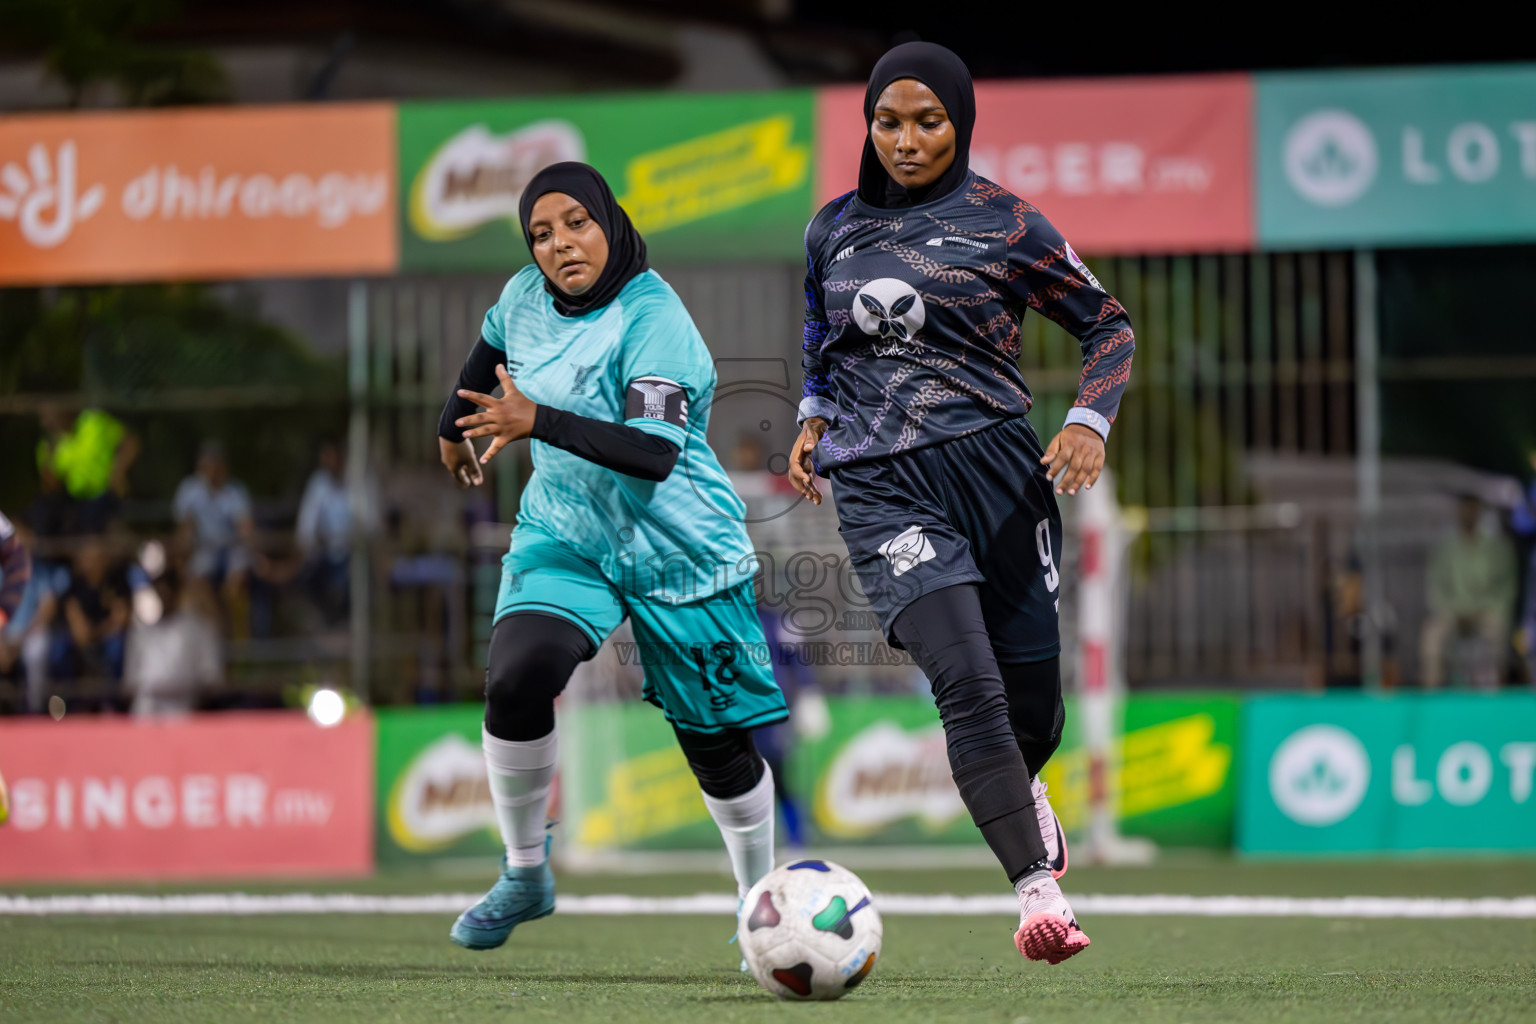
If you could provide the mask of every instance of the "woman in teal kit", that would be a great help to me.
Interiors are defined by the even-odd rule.
[[[741,894],[772,867],[773,787],[749,730],[787,717],[785,702],[773,679],[752,590],[756,561],[741,522],[744,508],[704,437],[716,379],[711,357],[680,299],[646,263],[645,245],[599,173],[584,164],[561,163],[539,172],[524,191],[519,216],[536,263],[514,275],[489,313],[438,427],[443,462],[461,487],[481,483],[480,467],[508,442],[530,437],[534,472],[525,489],[502,574],[488,661],[483,746],[508,861],[493,889],[454,923],[452,941],[472,949],[496,948],[520,922],[545,916],[555,909],[544,828],[548,794],[556,764],[554,701],[574,671],[628,615],[645,665],[645,698],[667,715],[725,841]],[[478,460],[470,438],[494,439]]]

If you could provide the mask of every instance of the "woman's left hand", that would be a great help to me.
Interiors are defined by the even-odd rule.
[[[1079,488],[1087,489],[1097,481],[1105,461],[1105,441],[1097,432],[1084,425],[1075,423],[1067,426],[1054,437],[1040,463],[1047,466],[1056,494],[1075,495]]]
[[[492,443],[479,460],[483,466],[507,443],[528,437],[532,432],[537,405],[517,389],[504,365],[497,364],[496,370],[504,395],[501,399],[465,389],[459,389],[456,393],[482,407],[485,411],[455,420],[455,425],[464,429],[463,435],[466,439],[484,436],[493,436]]]

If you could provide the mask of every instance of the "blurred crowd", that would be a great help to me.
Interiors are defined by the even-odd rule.
[[[35,495],[0,519],[0,713],[45,713],[55,697],[70,710],[156,714],[281,703],[280,687],[250,685],[247,676],[231,679],[263,646],[298,639],[308,646],[289,651],[278,675],[292,679],[325,658],[345,664],[351,623],[354,551],[383,537],[390,553],[368,569],[369,587],[386,587],[396,607],[416,616],[414,623],[372,620],[371,649],[391,649],[390,678],[375,683],[373,699],[393,703],[464,699],[451,669],[475,643],[466,626],[468,593],[479,590],[479,563],[493,576],[504,532],[476,556],[469,541],[477,522],[492,520],[486,496],[466,499],[436,479],[436,467],[394,469],[387,499],[366,476],[355,494],[349,489],[344,448],[332,441],[320,442],[296,507],[261,518],[218,442],[205,440],[173,494],[146,496],[162,510],[159,529],[130,529],[123,516],[129,471],[140,454],[140,442],[120,420],[103,410],[41,409]],[[1455,524],[1431,551],[1423,584],[1424,614],[1416,637],[1402,637],[1388,610],[1376,613],[1384,641],[1383,684],[1393,686],[1494,688],[1513,681],[1536,681],[1536,460],[1532,455],[1532,482],[1508,515],[1469,493],[1457,498]],[[781,513],[795,503],[782,474],[768,472],[774,455],[759,436],[744,433],[726,455],[733,481],[747,503],[755,541],[769,550],[803,544],[802,526]],[[1325,683],[1335,687],[1360,686],[1366,601],[1359,559],[1349,559],[1325,592]],[[1403,679],[1404,647],[1414,643],[1416,671]],[[780,624],[764,620],[771,636]]]
[[[1536,684],[1536,451],[1530,456],[1532,476],[1520,499],[1509,512],[1488,505],[1478,493],[1462,493],[1455,497],[1455,524],[1430,551],[1423,582],[1424,614],[1417,637],[1417,679],[1403,679],[1398,622],[1388,599],[1375,612],[1383,643],[1382,683],[1389,688],[1414,682],[1427,691],[1452,686],[1491,690],[1510,682]],[[1333,579],[1327,598],[1328,687],[1358,687],[1363,683],[1361,658],[1367,609],[1364,576],[1359,556],[1351,556]]]
[[[139,442],[119,419],[102,410],[41,410],[36,496],[8,516],[3,588],[12,592],[14,609],[0,620],[0,711],[49,711],[50,698],[63,694],[69,711],[131,711],[136,714],[180,713],[203,708],[262,705],[272,698],[225,687],[230,646],[273,634],[278,608],[299,609],[304,629],[317,631],[343,629],[349,617],[352,534],[377,528],[370,501],[353,502],[346,487],[343,450],[334,441],[320,444],[289,538],[259,537],[250,493],[232,474],[221,444],[207,440],[168,503],[173,530],[160,534],[134,534],[122,516],[129,470],[140,451]]]

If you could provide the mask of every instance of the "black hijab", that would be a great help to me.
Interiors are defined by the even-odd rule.
[[[579,295],[569,295],[545,275],[545,289],[552,297],[556,311],[565,316],[580,316],[601,308],[613,300],[630,280],[648,269],[646,245],[603,177],[591,166],[577,162],[559,162],[546,167],[534,175],[522,192],[519,205],[519,216],[525,240],[532,251],[533,245],[529,224],[533,208],[539,197],[552,192],[565,193],[582,204],[607,238],[609,249],[607,262],[598,279],[587,291]]]
[[[967,175],[969,151],[975,119],[974,89],[968,68],[958,56],[946,48],[930,42],[907,42],[892,48],[877,63],[870,76],[864,102],[864,119],[866,134],[859,174],[858,195],[866,204],[881,208],[907,207],[939,199],[959,188]],[[883,167],[868,132],[880,94],[893,82],[905,78],[916,79],[929,87],[943,104],[954,127],[956,139],[954,158],[948,169],[934,182],[920,188],[908,189],[899,184]]]

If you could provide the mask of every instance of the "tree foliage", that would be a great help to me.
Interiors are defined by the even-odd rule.
[[[144,38],[149,31],[173,19],[182,9],[178,0],[7,0],[1,7],[8,35],[20,45],[39,51],[49,75],[67,87],[70,107],[80,107],[89,88],[100,85],[116,87],[122,105],[137,107],[199,104],[229,100],[228,80],[214,56],[206,51],[147,42]]]

